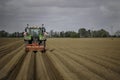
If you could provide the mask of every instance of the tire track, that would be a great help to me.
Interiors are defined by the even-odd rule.
[[[0,60],[0,71],[12,58],[16,55],[17,51],[18,53],[19,51],[25,49],[23,47],[25,46],[23,45],[21,46],[17,49],[13,51],[7,55],[6,55],[2,58]]]
[[[42,54],[39,52],[37,52],[36,55],[36,80],[49,80],[49,78],[46,70],[45,65],[42,58]]]
[[[75,50],[78,52],[71,51],[73,50],[65,51],[65,48],[61,47],[63,48],[55,49],[59,51],[59,52],[63,53],[64,50],[64,53],[68,52],[67,53],[69,52],[69,54],[66,55],[70,56],[68,55],[70,54],[74,55],[73,54],[81,57],[89,60],[104,67],[107,69],[108,69],[108,68],[117,73],[120,73],[119,63],[116,63],[114,60],[110,59],[105,59],[104,56],[98,56],[94,54],[94,56],[92,53],[92,55],[88,53],[84,53],[84,51],[81,55],[79,51],[80,50]],[[117,62],[118,62],[118,61],[117,60]],[[61,51],[62,51],[62,52],[61,52]]]
[[[64,62],[57,57],[57,56],[50,52],[47,53],[50,58],[55,65],[59,70],[59,71],[63,77],[64,79],[65,80],[82,80],[84,79],[79,79],[76,74],[73,74],[69,68],[65,65],[64,66]]]
[[[28,73],[27,77],[28,75],[27,80],[36,80],[36,54],[32,52],[31,58],[29,64]],[[28,54],[29,54],[29,53],[28,52]]]
[[[8,47],[12,45],[23,41],[21,40],[17,40],[19,41],[14,41],[10,43],[6,44],[8,45],[0,46],[0,51],[4,50],[3,49]]]
[[[0,41],[0,45],[1,47],[10,43],[14,42],[14,40],[10,39],[6,40]],[[17,41],[16,39],[15,41]]]
[[[63,79],[59,72],[51,61],[47,55],[48,54],[42,54],[42,57],[47,71],[48,75],[50,79],[51,80],[63,80]]]
[[[110,50],[109,52],[107,48],[107,52],[105,49],[100,55],[100,53],[96,53],[97,51],[101,51],[101,49],[94,50],[96,49],[88,50],[87,49],[83,51],[81,50],[76,50],[80,52],[84,52],[88,53],[88,52],[93,54],[94,55],[98,55],[102,57],[104,57],[104,56],[108,58],[108,59],[112,59],[117,61],[120,60],[119,56],[120,58],[120,56],[119,52],[120,54],[119,50],[114,52],[114,50],[112,53]],[[104,53],[104,54],[103,55],[103,53]],[[112,55],[109,55],[110,54]]]
[[[53,52],[56,57],[60,60],[62,61],[60,62],[63,62],[66,67],[67,65],[67,67],[72,73],[77,75],[78,79],[87,80],[91,79],[92,80],[105,80],[104,77],[102,77],[93,72],[84,66],[82,65],[84,64],[80,64],[72,59],[68,56],[64,55],[64,52],[63,55],[60,51],[59,53],[57,52]],[[87,63],[87,62],[86,61],[86,63]],[[73,66],[73,64],[74,64],[74,65]],[[93,78],[93,76],[94,76],[94,77]]]
[[[1,51],[0,49],[0,57],[1,59],[4,55],[5,56],[16,49],[20,47],[23,43],[22,42],[20,43],[15,43],[12,45],[8,47]],[[17,44],[19,45],[16,45]]]
[[[107,57],[107,55],[104,55],[100,56],[96,54],[91,55],[95,57],[96,57],[105,61],[116,65],[120,65],[119,61],[120,61],[120,60],[117,60],[116,60],[111,57]],[[85,53],[83,54],[90,55],[89,53]]]
[[[100,65],[99,63],[96,63],[96,62],[91,61],[89,58],[86,58],[87,57],[81,56],[81,58],[78,58],[78,56],[75,55],[75,54],[69,52],[65,54],[65,50],[63,55],[67,58],[67,57],[70,57],[71,58],[71,60],[73,60],[78,63],[81,64],[90,70],[91,71],[106,79],[113,80],[116,79],[117,80],[119,79],[119,74],[106,68],[105,67]],[[59,51],[59,52],[63,53],[62,51]],[[93,67],[93,65],[96,66],[96,67]],[[56,55],[58,55],[57,53]],[[99,67],[97,68],[97,67]],[[98,69],[99,68],[99,69]]]
[[[11,80],[15,80],[16,77],[20,71],[20,69],[25,59],[26,55],[26,52],[20,59],[16,65],[11,69],[6,78],[7,79]]]
[[[102,56],[94,55],[96,54],[92,55],[88,53],[84,53],[80,54],[80,52],[74,52],[71,50],[68,51],[68,52],[73,54],[74,53],[76,55],[84,58],[96,63],[97,64],[98,64],[106,68],[107,70],[108,68],[112,70],[112,71],[116,71],[115,72],[120,74],[120,68],[119,67],[120,65],[118,61],[117,62],[111,59],[106,58]],[[64,52],[65,52],[65,51],[64,50]]]
[[[8,78],[12,78],[10,76],[15,75],[17,75],[12,73],[18,73],[16,71],[18,71],[20,67],[20,64],[21,65],[26,54],[25,55],[24,50],[22,50],[16,54],[4,67],[0,70],[0,79],[4,79],[4,80]],[[18,64],[19,66],[17,66]],[[16,69],[17,69],[18,70],[16,70]],[[12,79],[12,80],[13,80],[14,79]]]
[[[39,53],[36,54],[36,69],[37,67],[36,71],[37,77],[36,75],[36,80],[63,80],[63,78],[60,73],[56,68],[47,55],[48,54],[43,54],[39,52]]]
[[[27,78],[31,78],[31,79],[30,80],[33,79],[30,77],[33,77],[29,75],[31,75],[31,73],[28,73],[30,68],[30,66],[28,66],[32,63],[30,63],[32,56],[32,52],[28,52],[30,53],[24,53],[27,54],[22,65],[20,70],[18,74],[19,75],[17,75],[15,80],[29,80],[29,79]],[[29,71],[31,72],[33,70]]]
[[[5,51],[3,50],[7,49],[11,47],[14,47],[15,45],[19,45],[24,42],[20,41],[14,41],[16,42],[12,42],[10,43],[0,47],[0,52]]]
[[[36,74],[37,76],[36,71],[37,70],[36,67],[37,69],[36,65],[37,61],[36,60],[36,54],[34,54],[34,67],[33,65],[34,71],[33,70],[34,74],[33,72],[34,76],[33,74],[34,78],[33,76],[34,79],[32,80],[37,80],[36,77],[37,77]]]

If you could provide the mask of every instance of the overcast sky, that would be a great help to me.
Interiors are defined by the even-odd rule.
[[[116,30],[120,30],[120,0],[0,0],[0,30],[3,29],[4,29],[10,32],[19,31],[23,31],[26,26],[26,24],[34,25],[38,25],[38,26],[44,23],[48,31],[52,29],[55,31],[70,30],[76,30],[83,27],[89,29],[99,29],[103,28],[109,30],[110,32],[111,28],[109,27],[113,26],[114,33]]]

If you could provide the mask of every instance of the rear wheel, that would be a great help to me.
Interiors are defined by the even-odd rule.
[[[45,49],[40,52],[45,53],[46,53],[46,50]]]
[[[45,53],[46,51],[46,40],[39,40],[39,45],[42,46],[40,45],[44,46],[44,49],[40,52]]]
[[[45,44],[43,44],[45,49],[46,45],[46,41],[42,42]]]
[[[44,40],[42,41],[44,48],[42,52],[43,53],[47,52],[46,51],[46,41]]]

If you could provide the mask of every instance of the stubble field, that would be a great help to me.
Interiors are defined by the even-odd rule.
[[[17,39],[19,38],[14,39],[8,38],[1,38],[0,41],[0,80],[120,80],[120,39],[118,38],[111,40],[113,39],[107,38],[82,38],[78,39],[70,38],[52,38],[47,40],[47,50],[45,54],[44,54],[40,52],[35,53],[31,52],[26,53],[23,39]]]

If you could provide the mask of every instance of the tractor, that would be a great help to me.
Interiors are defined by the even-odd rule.
[[[25,47],[25,51],[27,52],[32,51],[36,53],[38,51],[42,51],[40,52],[45,53],[46,49],[46,34],[45,36],[46,30],[44,26],[43,28],[44,24],[42,24],[42,27],[38,27],[34,26],[33,27],[29,27],[28,23],[27,26],[25,29],[24,35]]]

